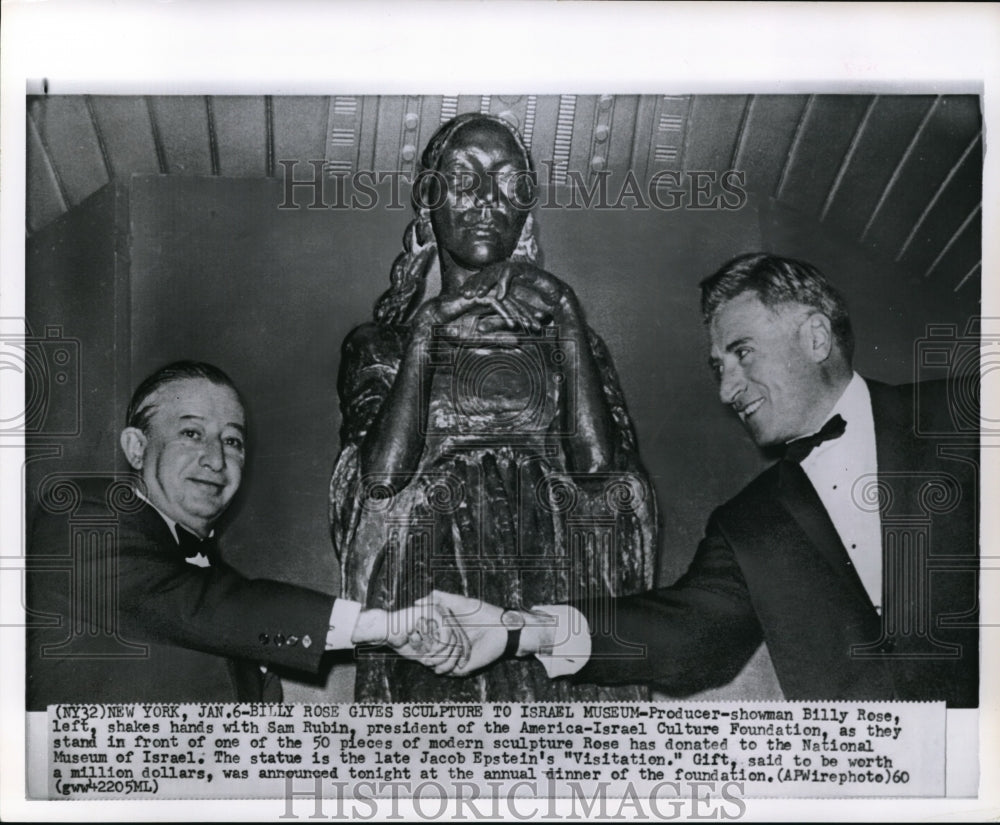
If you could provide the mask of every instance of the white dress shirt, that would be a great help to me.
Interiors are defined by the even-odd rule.
[[[841,397],[827,416],[827,420],[839,414],[846,423],[845,432],[840,438],[826,441],[815,447],[800,464],[812,483],[830,518],[873,605],[881,612],[882,576],[882,550],[881,523],[878,509],[870,503],[863,505],[862,490],[877,479],[877,459],[875,433],[870,394],[865,382],[856,372]]]
[[[874,425],[870,395],[866,382],[855,372],[850,382],[824,422],[839,413],[846,423],[844,434],[840,438],[826,441],[814,448],[801,464],[825,508],[875,609],[881,613],[882,565],[881,523],[877,508],[861,506],[861,489],[877,477],[877,458]],[[551,651],[537,656],[550,677],[574,674],[589,661],[591,645],[589,626],[585,617],[573,607],[564,606],[537,606],[537,610],[558,617],[556,641]]]
[[[154,504],[140,491],[136,490],[136,496],[145,502],[155,510],[165,522],[170,530],[175,541],[179,546],[180,542],[177,532],[177,522],[161,510]],[[199,552],[194,556],[185,558],[186,562],[195,566],[204,567],[210,567],[211,563],[205,554]],[[214,529],[207,535],[207,539],[214,536]]]
[[[542,605],[534,608],[532,612],[547,614],[552,620],[555,631],[552,647],[535,654],[550,678],[574,674],[589,661],[592,646],[589,625],[586,619],[580,611],[569,605]]]

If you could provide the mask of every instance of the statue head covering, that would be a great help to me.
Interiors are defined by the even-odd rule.
[[[477,113],[464,113],[442,124],[428,142],[422,154],[410,200],[416,213],[404,232],[403,250],[393,263],[390,275],[391,287],[378,299],[374,314],[376,322],[385,324],[404,323],[421,302],[426,284],[427,274],[433,265],[437,248],[430,217],[429,203],[434,201],[427,197],[427,187],[433,184],[434,174],[439,171],[441,162],[455,136],[465,127],[487,123],[498,125],[511,135],[520,152],[532,186],[534,182],[534,171],[529,151],[520,133],[507,121],[497,116]],[[516,248],[509,259],[534,263],[539,256],[533,216],[529,213]],[[531,198],[526,196],[522,201],[530,202]]]

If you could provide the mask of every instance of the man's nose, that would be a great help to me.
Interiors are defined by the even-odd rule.
[[[202,455],[200,461],[201,465],[218,472],[224,468],[226,463],[224,450],[220,441],[216,440],[208,439],[204,444]]]
[[[719,396],[722,403],[728,405],[732,404],[743,390],[745,382],[739,368],[723,366],[719,386]]]

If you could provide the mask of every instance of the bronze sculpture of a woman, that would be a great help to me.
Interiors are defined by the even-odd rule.
[[[417,216],[406,229],[403,252],[393,264],[390,288],[376,304],[374,322],[357,327],[344,342],[338,387],[343,417],[341,448],[331,482],[331,533],[341,561],[344,596],[387,608],[407,605],[435,589],[463,594],[512,608],[635,592],[652,586],[656,533],[656,501],[638,457],[634,433],[614,369],[603,343],[587,326],[575,294],[565,283],[539,268],[529,212],[533,183],[530,156],[519,134],[500,118],[470,113],[446,122],[428,142],[413,195]],[[549,680],[537,660],[509,658],[467,678],[449,679],[380,650],[358,658],[356,701],[559,701],[646,698],[639,687],[602,688]],[[440,265],[441,293],[424,301],[424,287],[436,255]]]

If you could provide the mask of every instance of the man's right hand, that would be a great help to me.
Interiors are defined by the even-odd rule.
[[[395,611],[376,609],[365,610],[360,613],[352,638],[353,644],[387,645],[400,655],[418,662],[440,674],[448,674],[468,660],[471,646],[462,627],[443,606],[424,603]]]
[[[506,647],[507,631],[501,622],[503,609],[480,600],[436,590],[414,604],[418,607],[432,607],[440,613],[446,614],[460,627],[468,645],[465,656],[449,673],[453,676],[464,676],[488,665],[500,658]]]
[[[438,613],[447,617],[446,622],[458,624],[465,641],[466,653],[448,673],[453,676],[463,676],[490,665],[502,656],[507,646],[508,632],[501,619],[505,609],[480,600],[436,590],[416,603],[416,607],[433,607]],[[540,612],[519,611],[524,620],[517,655],[521,657],[551,651],[556,635],[556,624],[552,617]]]

